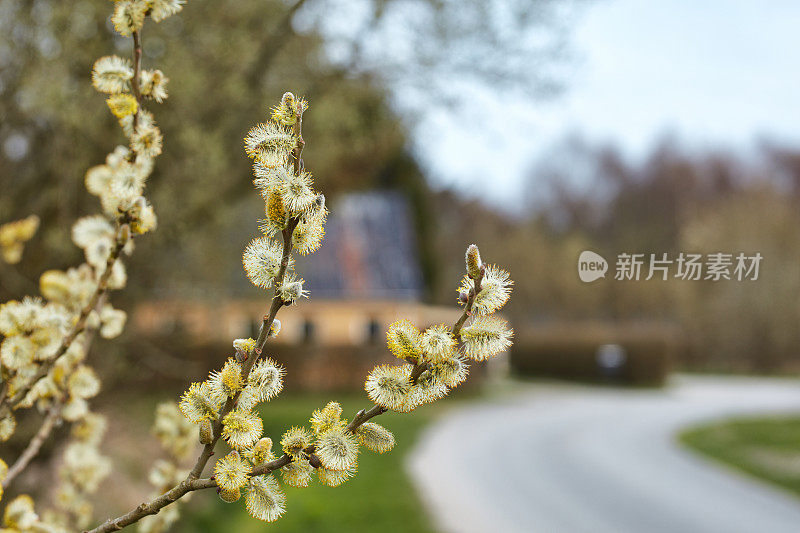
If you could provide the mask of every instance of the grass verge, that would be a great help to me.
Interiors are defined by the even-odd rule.
[[[724,420],[690,428],[682,432],[678,438],[686,446],[736,469],[789,490],[800,496],[800,414],[787,415],[739,418]]]

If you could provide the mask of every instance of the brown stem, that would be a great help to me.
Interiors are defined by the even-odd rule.
[[[87,318],[107,289],[106,285],[111,273],[111,269],[126,243],[122,242],[118,234],[115,245],[106,263],[106,269],[99,282],[98,286],[89,303],[83,308],[76,324],[64,340],[55,356],[46,363],[42,365],[29,386],[18,392],[9,403],[13,409],[24,397],[30,389],[37,381],[46,376],[54,362],[67,351],[79,334],[83,332]],[[140,89],[142,48],[141,41],[141,30],[133,32],[133,52],[134,74],[131,81],[132,92],[137,101],[137,110],[133,117],[133,129],[135,133],[143,99]],[[5,382],[0,390],[0,407],[6,402],[8,389]]]
[[[476,279],[474,279],[474,286],[470,291],[468,299],[463,310],[462,314],[455,324],[452,330],[452,335],[457,338],[467,318],[470,314],[478,293],[481,291],[481,285],[485,269],[482,265],[480,273]]]
[[[293,151],[294,171],[295,175],[299,174],[302,167],[302,161],[301,157],[305,144],[305,142],[302,136],[302,113],[298,113],[297,120],[293,127],[293,132],[297,139],[295,147]]]
[[[8,487],[12,480],[18,476],[38,453],[53,429],[60,415],[62,406],[61,402],[56,402],[49,410],[41,426],[29,443],[23,452],[9,469],[5,478],[2,483],[3,488]]]
[[[283,303],[278,293],[278,289],[284,278],[292,248],[292,234],[298,223],[299,218],[292,218],[283,233],[284,240],[282,262],[274,282],[275,286],[275,291],[268,315],[264,317],[260,333],[253,350],[243,364],[241,374],[243,382],[247,381],[249,374],[262,352],[268,338],[269,332],[276,316]],[[239,396],[239,392],[233,397],[228,399],[219,414],[212,426],[213,430],[213,438],[211,442],[205,445],[187,479],[196,479],[200,476],[208,461],[211,457],[215,446],[221,435],[223,417],[234,408]]]
[[[415,363],[411,373],[409,380],[413,386],[415,384],[423,372],[426,371],[430,366],[426,363]]]
[[[213,478],[200,479],[199,477],[214,453],[214,449],[221,435],[223,418],[236,406],[240,392],[228,399],[213,424],[213,437],[211,442],[205,445],[191,471],[183,481],[165,493],[149,502],[143,503],[127,513],[115,519],[111,519],[87,533],[98,533],[118,530],[136,522],[145,516],[154,514],[164,507],[174,502],[189,492],[218,486]],[[260,333],[253,349],[242,365],[241,377],[245,383],[253,367],[260,356],[269,337],[269,333],[278,312],[284,303],[278,292],[287,271],[292,251],[292,239],[294,231],[300,221],[300,217],[292,217],[282,232],[283,240],[282,258],[278,273],[274,281],[274,293],[268,314],[264,317]],[[295,173],[299,173],[302,166],[302,153],[305,143],[302,138],[302,116],[300,113],[292,131],[298,139],[293,152]],[[278,469],[292,462],[291,456],[285,455],[265,465],[254,468],[250,476],[261,475]],[[368,420],[371,416],[365,415],[362,422]]]
[[[279,458],[275,460],[260,466],[256,467],[251,471],[250,476],[252,477],[260,475],[266,474],[279,469],[289,464],[292,460],[291,456],[285,454]]]
[[[378,416],[386,412],[389,410],[379,405],[375,405],[367,411],[363,410],[359,411],[345,429],[351,433],[355,433],[359,426],[366,422],[373,417]]]
[[[175,501],[189,492],[218,486],[213,478],[196,479],[213,452],[213,448],[219,437],[216,436],[213,442],[205,447],[209,452],[206,458],[205,449],[200,458],[205,458],[198,470],[200,459],[190,475],[182,482],[171,490],[148,503],[144,503],[117,519],[109,520],[102,525],[85,533],[101,533],[118,530],[139,520],[145,516],[156,513],[162,508]],[[276,304],[276,300],[280,302],[276,286],[276,293],[270,313],[264,320],[259,338],[254,349],[246,363],[247,374],[260,354],[275,315],[283,302]],[[360,426],[375,417],[385,413],[389,410],[377,404],[368,409],[359,411],[345,429],[354,434]],[[252,469],[250,475],[255,476],[269,473],[289,464],[292,460],[291,456],[285,454],[278,459]],[[453,329],[453,335],[458,334],[474,304],[475,298],[480,289],[482,274],[475,282],[475,286],[470,295],[463,312]],[[291,235],[297,222],[284,231],[284,257],[278,279],[283,279],[291,247]],[[231,403],[235,404],[235,399],[231,399],[226,406]],[[221,415],[217,422],[221,428]],[[313,455],[313,448],[309,448],[308,452]],[[215,424],[215,435],[218,435],[216,428]],[[243,367],[243,377],[246,372]],[[196,469],[197,475],[193,476]]]
[[[292,239],[294,231],[300,221],[299,217],[293,217],[282,232],[283,240],[282,258],[278,273],[274,281],[274,293],[268,314],[264,317],[259,335],[252,351],[243,364],[241,373],[242,379],[246,384],[250,372],[261,354],[269,336],[270,330],[279,310],[284,304],[279,292],[279,288],[283,281],[287,270],[292,250]],[[213,438],[211,442],[205,445],[193,468],[189,473],[188,480],[199,478],[212,455],[221,434],[223,418],[234,408],[239,396],[239,392],[233,397],[228,399],[212,426],[213,432]],[[295,173],[299,172],[302,152],[305,144],[302,138],[302,114],[298,114],[298,118],[294,128],[294,133],[297,138],[297,143],[293,151]]]
[[[187,478],[162,495],[148,502],[141,504],[127,513],[117,518],[108,520],[101,525],[84,533],[104,533],[119,530],[140,520],[146,516],[158,513],[163,508],[179,499],[188,493],[193,491],[217,487],[217,483],[213,478],[193,479]],[[283,467],[292,462],[291,456],[285,454],[279,458],[265,464],[253,468],[250,473],[251,477],[270,473]],[[386,409],[379,406],[374,406],[368,411],[360,411],[347,427],[347,431],[354,433],[359,426],[373,417],[385,413]]]
[[[99,279],[95,291],[86,306],[83,307],[73,328],[62,341],[54,357],[43,363],[27,386],[16,392],[13,398],[8,399],[8,382],[4,381],[0,387],[0,406],[8,403],[11,408],[15,409],[37,382],[46,377],[55,362],[68,351],[77,338],[86,330],[86,323],[91,312],[100,305],[107,293],[107,285],[113,270],[114,265],[126,243],[127,238],[123,238],[121,232],[118,232],[112,249],[106,262],[105,270]],[[2,484],[5,489],[14,478],[19,475],[36,455],[50,434],[60,415],[64,399],[59,397],[49,411],[39,430],[22,454],[10,469]],[[131,81],[132,91],[137,101],[137,110],[133,118],[133,130],[136,130],[142,99],[140,87],[142,47],[139,31],[133,33],[133,48],[134,74]],[[91,338],[87,343],[86,350],[91,342]]]
[[[9,386],[8,377],[4,377],[3,380],[2,385],[0,385],[0,406],[4,405],[9,391]]]
[[[214,452],[214,449],[221,435],[223,417],[235,407],[239,393],[228,399],[213,425],[213,439],[209,444],[205,445],[194,466],[184,481],[174,487],[169,491],[150,502],[141,504],[121,517],[109,520],[88,533],[96,533],[119,530],[149,515],[157,513],[160,509],[172,503],[189,492],[217,486],[213,479],[198,479]],[[278,293],[278,289],[284,278],[291,253],[293,232],[299,222],[299,218],[292,218],[283,233],[283,254],[280,268],[275,280],[275,291],[268,315],[264,317],[260,333],[255,346],[244,363],[241,374],[243,381],[246,381],[255,363],[261,354],[268,338],[272,324],[283,302]],[[291,456],[285,455],[274,461],[253,469],[251,476],[259,475],[276,470],[291,462]]]
[[[140,83],[141,64],[142,50],[140,34],[140,31],[134,31],[132,35],[133,39],[134,73],[131,83],[132,91],[137,102],[137,110],[133,117],[133,132],[136,132],[142,99],[140,88]]]
[[[213,478],[193,479],[187,478],[167,492],[148,502],[142,503],[127,513],[114,519],[109,519],[101,525],[83,533],[105,533],[119,530],[140,520],[146,516],[156,514],[163,508],[189,493],[194,491],[218,487],[217,483]],[[266,474],[283,467],[291,461],[291,456],[285,455],[275,460],[255,468],[251,472],[251,476]]]

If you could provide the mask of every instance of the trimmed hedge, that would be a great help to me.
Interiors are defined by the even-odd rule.
[[[510,353],[511,370],[519,375],[650,386],[663,384],[670,371],[680,339],[679,331],[668,325],[569,324],[556,326],[532,328],[518,336]],[[618,345],[621,349],[621,358],[613,355],[604,359],[598,352],[603,345]]]

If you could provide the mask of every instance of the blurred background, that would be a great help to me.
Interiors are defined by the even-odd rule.
[[[136,422],[111,432],[130,483],[108,488],[100,510],[124,509],[147,489],[130,435],[144,441],[154,406],[217,366],[235,337],[249,336],[259,323],[267,297],[247,282],[240,263],[242,248],[256,235],[264,204],[254,190],[241,139],[286,89],[305,96],[312,103],[304,124],[305,160],[332,211],[322,251],[298,263],[313,298],[280,314],[285,329],[272,355],[287,366],[287,399],[275,403],[273,439],[290,423],[300,423],[335,390],[353,413],[366,401],[360,390],[365,371],[389,356],[384,347],[384,328],[400,315],[424,324],[452,321],[465,246],[477,242],[485,259],[512,272],[515,294],[503,311],[517,333],[512,352],[491,366],[473,368],[470,384],[455,404],[482,402],[544,378],[669,388],[671,372],[794,375],[800,366],[800,115],[794,23],[800,19],[800,7],[786,0],[763,6],[744,2],[640,3],[629,0],[190,0],[180,15],[146,27],[143,65],[159,67],[170,79],[170,99],[152,108],[166,141],[147,189],[159,216],[159,230],[141,240],[128,264],[129,287],[113,299],[130,317],[124,338],[95,346],[95,361],[104,374],[106,412],[132,412]],[[96,201],[84,191],[83,174],[124,138],[88,79],[95,58],[112,53],[128,55],[130,42],[111,31],[108,1],[0,0],[0,223],[38,214],[43,224],[19,265],[0,264],[0,300],[36,293],[39,273],[79,262],[81,252],[70,243],[69,228],[76,218],[97,211]],[[341,489],[290,490],[288,515],[274,526],[280,531],[366,530],[419,531],[441,526],[421,502],[402,465],[418,434],[447,407],[436,405],[409,417],[385,416],[403,444],[389,457],[363,458],[361,475]],[[612,275],[588,285],[576,276],[577,257],[591,249],[612,262],[619,253],[760,253],[763,257],[758,281],[615,281]],[[246,530],[262,526],[246,520],[241,506],[223,506],[200,494],[184,531]]]

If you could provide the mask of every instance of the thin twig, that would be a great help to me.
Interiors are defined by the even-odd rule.
[[[409,379],[409,380],[412,385],[416,384],[419,378],[430,366],[426,363],[422,363],[416,362],[418,363],[414,363]]]
[[[62,404],[59,401],[51,406],[41,426],[22,453],[9,469],[5,478],[2,482],[3,489],[8,487],[12,480],[20,474],[37,454],[55,426],[60,416]]]
[[[268,314],[264,317],[258,338],[252,351],[245,361],[241,372],[242,380],[246,383],[251,370],[260,356],[267,341],[273,323],[283,303],[279,293],[279,288],[283,281],[289,262],[292,250],[292,239],[294,231],[299,222],[299,217],[294,217],[289,220],[286,228],[282,231],[283,243],[282,258],[278,273],[274,281],[274,294]],[[187,479],[198,479],[211,456],[222,431],[222,419],[236,406],[240,392],[233,397],[229,398],[212,426],[213,434],[212,442],[205,445]],[[293,153],[295,173],[298,173],[302,163],[301,156],[305,144],[302,138],[302,115],[299,115],[293,130],[298,140]]]
[[[355,433],[359,426],[368,421],[369,419],[387,412],[387,408],[377,405],[375,405],[367,411],[360,410],[345,429],[351,433]]]
[[[101,276],[94,294],[88,304],[82,309],[77,322],[68,335],[64,339],[55,356],[42,364],[34,378],[30,381],[29,385],[16,393],[9,403],[12,408],[16,408],[17,404],[22,400],[35,383],[47,375],[51,367],[70,347],[76,338],[84,331],[89,314],[94,310],[98,302],[107,290],[107,282],[111,275],[113,266],[125,245],[119,233],[115,238],[115,244],[106,262],[106,269]],[[137,110],[133,117],[133,130],[136,131],[137,124],[143,98],[140,89],[141,65],[142,51],[141,30],[133,32],[133,52],[134,74],[131,80],[131,88],[138,105]],[[4,385],[0,390],[0,406],[4,405],[7,399],[8,387]],[[131,153],[134,159],[136,154],[133,148]]]
[[[140,82],[142,48],[140,35],[141,29],[137,31],[132,32],[133,41],[134,73],[131,83],[132,91],[137,102],[137,109],[133,117],[133,132],[136,132],[142,99],[139,82]]]
[[[150,501],[141,504],[127,513],[117,518],[108,520],[101,525],[83,533],[105,533],[119,530],[140,520],[146,516],[156,514],[163,508],[191,492],[199,490],[217,487],[217,483],[213,478],[195,479],[188,478],[183,481],[165,493]],[[254,469],[250,475],[259,475],[268,473],[281,468],[292,461],[290,456],[286,455]]]
[[[104,533],[119,530],[140,520],[146,516],[158,513],[163,508],[179,499],[192,491],[218,487],[217,481],[213,478],[192,479],[188,478],[165,493],[149,502],[143,503],[125,514],[115,519],[110,519],[101,525],[84,533]],[[253,468],[250,473],[251,477],[270,473],[283,467],[292,462],[292,456],[285,454],[279,458],[265,464]],[[386,412],[385,408],[376,405],[368,411],[360,411],[347,427],[346,430],[354,434],[358,427],[372,418]]]
[[[452,335],[457,338],[466,320],[471,313],[475,300],[481,289],[481,285],[486,267],[482,265],[478,277],[474,281],[474,286],[470,291],[469,295],[462,314],[452,329]]]
[[[242,379],[245,383],[252,369],[262,352],[267,340],[273,322],[283,302],[278,293],[278,287],[282,282],[287,268],[292,246],[292,234],[297,224],[297,219],[293,219],[283,233],[284,240],[283,251],[283,257],[278,275],[274,282],[276,286],[269,312],[263,319],[261,330],[255,346],[244,363],[241,372]],[[234,397],[229,398],[221,410],[218,417],[212,425],[213,433],[212,441],[205,445],[187,479],[198,479],[211,456],[221,434],[223,418],[235,407],[239,394],[238,392]]]

